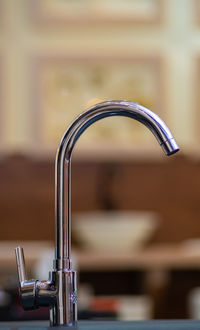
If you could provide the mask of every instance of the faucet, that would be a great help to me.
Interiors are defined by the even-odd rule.
[[[53,326],[63,325],[76,327],[77,323],[77,297],[76,274],[72,267],[71,254],[71,160],[72,152],[77,141],[81,134],[91,125],[97,121],[106,117],[115,116],[123,116],[132,118],[142,123],[151,130],[166,155],[171,155],[177,152],[179,148],[169,129],[161,119],[154,113],[142,105],[128,101],[114,101],[101,102],[91,107],[77,117],[64,134],[57,152],[55,167],[55,208],[56,230],[56,236],[55,259],[53,263],[53,271],[49,272],[49,279],[46,281],[32,280],[28,280],[26,275],[23,249],[19,246],[15,250],[18,270],[19,286],[21,302],[25,310],[35,309],[41,307],[49,307],[50,311],[50,325]]]

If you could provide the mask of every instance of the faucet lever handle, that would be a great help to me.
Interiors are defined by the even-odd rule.
[[[25,265],[24,252],[22,247],[19,246],[15,248],[16,259],[18,274],[19,281],[20,283],[26,281],[27,278],[26,275]]]
[[[19,282],[19,291],[22,305],[25,310],[31,310],[37,308],[37,306],[35,302],[36,298],[36,288],[37,280],[28,280],[26,274],[25,268],[25,264],[23,248],[21,247],[16,247],[15,250],[17,267]]]

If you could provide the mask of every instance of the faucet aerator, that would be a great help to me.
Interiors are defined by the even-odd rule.
[[[169,156],[174,154],[179,151],[179,148],[174,138],[171,138],[171,139],[164,141],[161,145],[162,148],[166,155]]]

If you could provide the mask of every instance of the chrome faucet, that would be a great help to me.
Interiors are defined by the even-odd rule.
[[[77,301],[76,272],[72,269],[71,254],[71,158],[73,149],[80,135],[91,125],[95,122],[103,118],[113,116],[123,116],[132,118],[142,123],[152,131],[166,155],[171,155],[178,151],[179,149],[170,131],[163,121],[158,116],[148,109],[136,103],[125,101],[108,101],[94,105],[77,117],[65,133],[62,139],[56,156],[55,173],[55,207],[56,229],[56,242],[54,266],[54,270],[49,273],[49,280],[45,281],[31,280],[27,280],[26,276],[23,249],[20,247],[15,248],[18,271],[21,301],[25,310],[35,309],[41,307],[50,307],[50,326],[64,325],[69,326],[76,326],[77,322]]]

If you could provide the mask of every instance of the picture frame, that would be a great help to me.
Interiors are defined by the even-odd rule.
[[[83,24],[114,23],[120,23],[127,24],[125,23],[138,24],[161,24],[163,17],[164,0],[108,0],[72,0],[74,1],[66,0],[31,0],[31,13],[36,21],[40,23],[47,24],[56,25],[56,26],[76,23],[77,24]]]
[[[33,138],[35,145],[39,145],[41,150],[48,152],[55,151],[64,132],[74,118],[91,105],[110,99],[124,99],[134,101],[150,108],[165,119],[166,115],[164,108],[163,67],[162,59],[157,56],[109,56],[105,57],[91,56],[77,56],[68,54],[67,56],[51,55],[40,56],[33,59],[32,65],[33,84],[32,89],[34,131]],[[111,154],[111,149],[114,150],[118,148],[124,152],[130,150],[134,147],[140,150],[148,149],[154,144],[151,138],[149,141],[149,132],[139,123],[126,118],[113,118],[111,123],[110,119],[104,124],[99,123],[95,127],[88,130],[80,140],[79,146],[84,154],[95,154],[96,146],[104,153]]]
[[[3,88],[4,88],[3,81],[4,72],[3,71],[2,57],[1,55],[3,54],[0,54],[0,92],[0,153],[2,156],[5,152],[6,148],[6,138],[5,125],[6,117],[5,102],[5,94]]]
[[[5,15],[6,17],[5,13],[5,9],[6,11],[5,6],[5,1],[1,0],[0,1],[0,33],[1,35],[4,31],[5,25]]]
[[[194,135],[193,140],[193,145],[191,145],[191,149],[193,152],[195,148],[195,154],[199,156],[198,157],[200,156],[199,144],[198,142],[200,139],[199,125],[200,121],[200,93],[199,95],[200,88],[199,90],[200,82],[200,53],[197,57],[196,55],[195,64],[194,79],[194,83],[193,98],[195,100],[194,105],[195,111],[192,113],[194,113],[193,120],[195,124],[194,127],[193,131]]]
[[[194,8],[194,12],[193,10],[194,14],[194,22],[198,25],[200,25],[200,1],[198,0],[194,0],[193,6]]]

